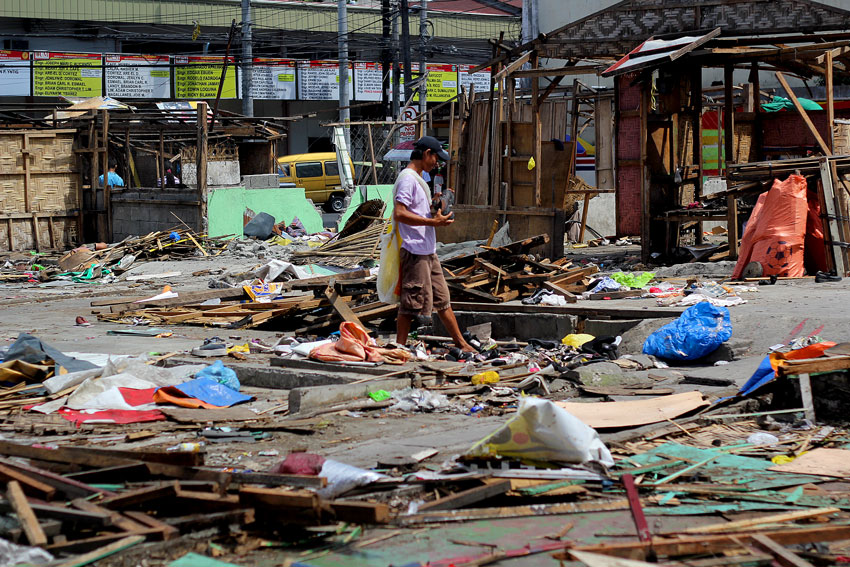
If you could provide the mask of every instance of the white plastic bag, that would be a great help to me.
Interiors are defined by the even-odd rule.
[[[389,304],[398,304],[400,300],[400,269],[401,239],[394,220],[388,226],[388,231],[381,235],[380,265],[376,284],[379,301]]]
[[[594,429],[551,401],[540,398],[528,397],[521,399],[517,414],[496,431],[472,447],[466,454],[471,455],[498,455],[536,461],[552,461],[568,463],[582,463],[594,461],[609,467],[615,465],[612,456]]]

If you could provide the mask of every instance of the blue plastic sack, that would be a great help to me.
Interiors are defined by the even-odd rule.
[[[665,359],[676,360],[696,360],[711,353],[732,336],[732,329],[728,308],[712,305],[708,302],[700,302],[690,307],[676,320],[662,327],[649,336],[645,341],[642,352]]]
[[[196,398],[214,406],[223,407],[229,407],[235,404],[251,400],[251,396],[241,394],[210,377],[203,377],[194,379],[175,387],[189,397]]]
[[[240,388],[240,383],[235,372],[231,369],[224,366],[221,360],[218,361],[198,372],[195,376],[197,378],[209,378],[238,392]]]

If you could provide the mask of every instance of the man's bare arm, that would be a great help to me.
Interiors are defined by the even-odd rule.
[[[433,218],[427,218],[412,212],[403,203],[395,202],[394,211],[394,218],[396,222],[412,226],[431,226],[435,227],[448,225],[454,222],[454,220],[445,215],[443,215],[438,211]]]

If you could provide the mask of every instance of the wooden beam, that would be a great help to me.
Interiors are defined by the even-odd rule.
[[[451,510],[464,507],[484,501],[495,496],[502,495],[511,490],[511,480],[496,480],[476,487],[458,492],[449,496],[426,503],[419,507],[419,512],[439,510]]]
[[[532,58],[535,53],[534,51],[528,51],[522,55],[513,62],[503,68],[494,75],[494,80],[499,80],[507,75],[511,74],[515,71],[519,69]]]
[[[568,66],[557,68],[521,69],[515,71],[510,75],[515,78],[554,77],[561,77],[570,75],[589,74],[596,74],[602,67],[595,65],[589,65],[579,66],[575,66]]]
[[[768,552],[773,555],[779,565],[786,567],[814,567],[810,562],[806,561],[773,540],[766,534],[756,534],[751,537],[754,545]]]
[[[832,156],[832,152],[827,144],[823,139],[806,112],[801,105],[796,96],[791,89],[783,75],[780,71],[776,71],[775,76],[786,92],[808,128],[815,138],[824,153],[828,156]]]
[[[83,555],[70,558],[58,564],[56,567],[82,567],[141,543],[146,539],[143,535],[132,535],[121,539],[107,545],[96,549]]]
[[[0,463],[0,480],[8,482],[15,481],[19,483],[24,491],[33,495],[49,500],[55,495],[56,489],[48,484],[31,477],[22,472],[6,466]]]
[[[832,242],[832,253],[836,274],[842,277],[846,275],[847,267],[845,260],[844,248],[836,243],[840,240],[842,232],[839,225],[838,212],[842,212],[836,210],[836,201],[835,186],[832,168],[830,162],[827,158],[821,158],[820,164],[821,182],[821,186],[823,194],[825,213],[829,231],[829,238]]]
[[[47,538],[38,521],[20,485],[17,481],[10,481],[7,485],[7,497],[13,509],[30,544],[34,546],[42,546],[47,544]]]
[[[730,549],[740,549],[741,544],[752,543],[754,534],[740,533],[732,535],[686,536],[674,539],[656,538],[648,542],[607,543],[579,547],[575,549],[619,557],[645,559],[651,553],[671,557],[694,554],[715,554]],[[820,526],[790,529],[771,532],[769,538],[780,545],[789,545],[820,542],[836,541],[850,538],[850,526],[841,525],[839,526]],[[568,559],[566,553],[554,555],[556,559]]]
[[[539,97],[537,101],[538,106],[541,106],[549,95],[555,90],[560,83],[564,76],[556,76]]]
[[[725,153],[724,165],[728,166],[728,164],[735,162],[734,149],[734,110],[733,105],[734,101],[733,96],[733,76],[734,68],[731,64],[727,64],[724,68],[724,82],[725,96],[723,112],[724,147]]]
[[[827,112],[828,143],[830,152],[834,152],[834,94],[833,71],[833,51],[826,52],[825,67],[825,80]]]

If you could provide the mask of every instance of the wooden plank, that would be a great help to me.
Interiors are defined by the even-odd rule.
[[[828,136],[828,142],[830,151],[834,151],[834,98],[833,75],[833,51],[826,51],[824,64],[825,70],[826,105]],[[848,49],[846,47],[838,49]]]
[[[793,104],[811,133],[815,138],[823,152],[828,156],[832,156],[832,153],[827,143],[824,141],[819,132],[812,122],[807,113],[788,84],[782,73],[776,70],[775,76],[785,90]]]
[[[734,194],[727,195],[727,234],[729,250],[728,257],[730,260],[737,259],[738,255],[739,236],[738,225],[738,217],[737,198]]]
[[[176,537],[179,535],[179,530],[175,527],[159,520],[143,512],[137,511],[124,511],[123,515],[140,524],[145,526],[150,529],[159,531],[162,535],[162,539],[167,541]]]
[[[450,496],[444,497],[424,504],[419,507],[419,512],[438,510],[449,510],[456,509],[475,504],[493,497],[504,494],[511,490],[511,480],[498,480],[493,482],[488,482],[480,486],[458,492]]]
[[[562,306],[547,306],[533,305],[467,302],[453,301],[452,305],[453,311],[463,311],[468,312],[473,311],[497,313],[546,313],[565,314],[585,316],[608,316],[614,318],[636,318],[640,319],[653,318],[676,318],[685,310],[677,308],[606,307],[601,305],[597,306],[574,305]]]
[[[125,492],[103,499],[100,503],[103,507],[111,509],[121,509],[152,501],[175,497],[177,493],[177,483],[170,483],[164,485],[147,487]]]
[[[753,545],[767,551],[775,557],[777,563],[786,567],[815,567],[809,562],[804,560],[789,550],[775,542],[767,534],[756,534],[752,536]]]
[[[686,536],[673,539],[655,538],[648,542],[628,542],[624,543],[610,542],[600,544],[575,547],[581,551],[586,551],[620,557],[645,559],[651,554],[671,557],[694,554],[706,554],[721,553],[725,550],[740,549],[741,544],[753,543],[753,535],[745,532],[732,535]],[[789,545],[836,541],[850,538],[850,526],[842,525],[838,526],[821,526],[775,531],[770,533],[771,539],[780,545]],[[566,553],[555,554],[556,559],[567,559]]]
[[[383,503],[338,501],[332,501],[323,505],[330,511],[331,517],[338,521],[349,522],[359,524],[383,524],[388,523],[390,517],[388,505]]]
[[[150,527],[124,516],[120,513],[108,509],[83,498],[72,500],[71,504],[74,508],[85,511],[104,515],[108,516],[112,525],[128,532],[144,531]]]
[[[331,305],[334,309],[344,321],[351,322],[365,329],[362,322],[347,303],[343,301],[339,294],[335,288],[335,280],[331,279],[330,283],[324,293]]]
[[[558,284],[551,281],[543,282],[543,287],[563,297],[567,302],[572,303],[577,303],[577,298],[574,294],[567,290],[562,287]]]
[[[807,372],[802,374],[798,375],[801,397],[806,417],[812,424],[816,423],[810,379],[810,376]]]
[[[507,277],[508,273],[506,271],[488,262],[482,258],[476,258],[473,263],[493,276]]]
[[[302,509],[317,509],[319,505],[320,500],[317,494],[303,490],[297,491],[287,489],[248,487],[242,486],[239,491],[239,501],[244,505],[256,507],[270,507],[281,510],[289,508]]]
[[[62,494],[72,498],[79,497],[86,497],[95,494],[99,494],[112,495],[112,492],[90,486],[82,482],[34,467],[29,466],[7,459],[0,459],[3,464],[10,468],[23,472],[32,478],[56,488]]]
[[[144,541],[145,537],[142,535],[125,536],[125,534],[118,534],[118,536],[106,536],[102,539],[112,539],[116,537],[121,538],[107,545],[100,547],[80,556],[70,558],[58,564],[54,567],[81,567],[89,564],[129,548]],[[49,546],[48,549],[55,551],[59,550],[59,546]],[[75,544],[79,544],[79,542],[70,542],[71,545]]]
[[[42,546],[47,544],[47,538],[42,529],[35,514],[22,490],[21,485],[15,480],[7,482],[7,497],[13,509],[30,544],[34,546]]]
[[[850,370],[850,356],[836,356],[832,357],[809,359],[801,359],[789,361],[782,361],[777,368],[777,376],[784,377],[794,375],[807,374],[823,372],[832,372],[842,370]]]
[[[823,196],[829,229],[829,239],[833,242],[832,249],[832,254],[836,273],[840,276],[845,276],[847,271],[844,249],[836,242],[840,240],[841,232],[836,212],[836,199],[833,172],[829,160],[825,158],[821,158],[820,162],[821,184],[823,191]]]
[[[189,466],[203,465],[203,453],[151,451],[133,451],[106,449],[97,449],[86,447],[61,447],[54,449],[47,449],[19,444],[6,441],[0,441],[0,454],[54,462],[77,464],[98,468],[131,464],[135,461],[156,462],[165,462],[171,464]]]
[[[698,526],[685,529],[683,533],[689,533],[696,534],[701,533],[724,532],[731,532],[763,525],[776,523],[791,522],[803,519],[808,519],[838,513],[842,510],[838,508],[820,508],[809,510],[801,510],[769,515],[737,521],[724,522],[702,526]]]
[[[7,466],[0,464],[0,480],[7,482],[14,481],[18,482],[21,486],[25,493],[43,498],[49,500],[55,495],[56,489],[48,484],[40,481],[22,472]]]
[[[608,292],[591,293],[588,298],[591,300],[619,299],[635,297],[641,297],[645,291],[638,289],[634,290],[624,290]]]

